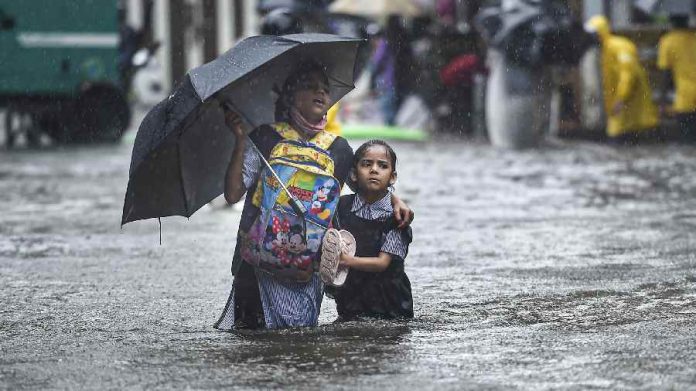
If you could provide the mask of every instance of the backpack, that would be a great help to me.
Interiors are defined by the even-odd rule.
[[[327,150],[337,137],[327,132],[321,132],[308,141],[303,141],[298,133],[288,123],[275,123],[273,128],[282,138],[272,149],[268,162],[290,193],[303,205],[307,212],[302,217],[289,205],[289,197],[270,170],[266,166],[261,173],[258,185],[252,199],[252,203],[259,208],[260,212],[247,232],[240,232],[240,254],[243,259],[261,271],[266,272],[284,280],[303,282],[309,281],[317,268],[320,255],[319,249],[325,232],[329,226],[337,206],[340,193],[340,183],[334,176],[334,162]]]

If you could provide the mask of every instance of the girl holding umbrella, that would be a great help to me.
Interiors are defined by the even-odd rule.
[[[353,158],[353,151],[346,140],[325,131],[327,110],[332,106],[328,78],[322,66],[313,62],[303,62],[285,81],[275,107],[276,123],[257,127],[246,137],[240,116],[232,110],[225,111],[225,122],[237,138],[227,170],[224,194],[229,203],[236,203],[246,194],[232,266],[233,287],[222,315],[215,325],[216,329],[225,330],[245,328],[278,328],[316,326],[323,295],[323,286],[316,269],[316,261],[322,234],[321,223],[330,220],[336,205],[340,189],[347,180]],[[413,214],[401,200],[393,195],[392,200],[396,217],[403,226],[410,224]],[[278,207],[282,203],[288,205],[290,195],[308,206],[304,215],[293,206],[293,209]],[[304,236],[289,245],[288,236],[290,231],[296,232],[301,219]],[[259,153],[277,169],[277,173],[264,166]],[[322,212],[311,215],[315,209]],[[334,178],[338,183],[332,187]]]

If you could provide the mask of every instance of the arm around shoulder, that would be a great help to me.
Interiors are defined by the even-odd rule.
[[[397,196],[393,193],[391,193],[391,200],[395,218],[398,224],[398,229],[403,229],[409,227],[415,216],[414,212]]]

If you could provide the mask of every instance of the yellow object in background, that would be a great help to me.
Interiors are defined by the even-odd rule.
[[[339,103],[336,103],[328,110],[327,115],[327,124],[325,130],[329,132],[338,136],[342,135],[342,130],[340,122],[338,121]]]
[[[680,113],[696,111],[696,32],[685,29],[677,29],[664,35],[660,40],[658,46],[658,59],[657,64],[658,68],[662,70],[671,71],[675,85],[676,93],[673,105],[674,111]]]
[[[595,16],[588,21],[587,26],[598,33],[602,49],[602,79],[605,108],[607,115],[607,136],[616,137],[627,133],[640,131],[656,127],[658,123],[657,110],[652,100],[652,94],[646,73],[639,61],[635,44],[626,38],[611,34],[608,20],[602,16]],[[623,108],[617,113],[613,112],[618,102],[623,102]]]

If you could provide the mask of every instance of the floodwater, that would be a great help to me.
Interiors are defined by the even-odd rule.
[[[319,327],[312,329],[234,333],[218,332],[212,328],[226,301],[231,282],[229,270],[239,210],[205,207],[190,218],[163,218],[161,246],[157,220],[119,225],[131,149],[129,144],[0,153],[0,389],[132,388],[347,389],[694,389],[696,379],[696,147],[669,144],[624,148],[580,142],[556,141],[539,150],[524,152],[499,151],[483,143],[449,138],[425,144],[393,143],[399,156],[397,192],[415,209],[414,238],[406,266],[414,289],[415,319],[409,322],[363,322],[334,325],[336,310],[329,298],[324,301]]]

